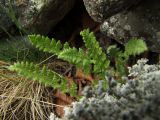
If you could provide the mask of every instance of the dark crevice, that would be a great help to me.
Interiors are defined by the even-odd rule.
[[[85,8],[82,0],[77,0],[73,9],[65,16],[63,20],[58,23],[49,33],[48,35],[50,38],[54,38],[58,40],[62,40],[60,41],[65,42],[67,41],[73,45],[71,46],[80,47],[84,44],[83,43],[79,34],[81,30],[83,30],[85,28],[90,28],[92,31],[97,25],[98,27],[98,23],[94,22],[90,17],[87,12]]]

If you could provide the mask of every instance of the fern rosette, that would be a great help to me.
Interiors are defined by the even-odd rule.
[[[86,74],[93,74],[95,78],[101,79],[105,79],[106,70],[107,71],[109,71],[114,66],[110,66],[110,60],[106,54],[102,49],[99,44],[93,32],[89,32],[91,31],[88,29],[84,29],[80,34],[85,44],[86,50],[84,50],[81,48],[78,49],[74,47],[73,48],[69,46],[69,43],[61,44],[60,40],[56,40],[53,38],[51,39],[47,37],[40,35],[30,35],[28,36],[31,43],[37,48],[45,52],[51,53],[55,55],[60,59],[64,60],[70,63],[75,65],[76,67],[81,69]],[[74,82],[70,87],[70,89],[68,89],[68,81],[61,75],[44,67],[41,69],[39,66],[32,63],[24,62],[19,62],[9,67],[10,70],[13,70],[28,78],[38,81],[44,85],[53,87],[55,89],[59,89],[64,92],[68,92],[73,96],[75,96],[77,90],[77,86]],[[116,75],[117,73],[121,76],[126,75],[126,67],[129,56],[133,55],[134,56],[139,54],[147,50],[147,47],[143,40],[137,39],[132,39],[126,44],[125,45],[125,50],[123,51],[118,48],[114,45],[108,47],[107,54],[111,56],[110,58],[115,60],[115,66],[116,70],[113,70]]]

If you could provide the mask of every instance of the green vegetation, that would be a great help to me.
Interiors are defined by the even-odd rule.
[[[116,74],[120,75],[118,76],[122,76],[125,75],[126,77],[126,67],[129,57],[132,56],[138,55],[142,53],[147,50],[147,47],[144,41],[140,39],[133,39],[131,40],[127,43],[125,45],[125,50],[123,51],[119,49],[121,48],[117,48],[116,45],[113,45],[109,47],[107,51],[110,56],[111,56],[111,58],[115,60]]]
[[[62,59],[69,62],[69,63],[73,64],[78,68],[82,69],[84,73],[88,74],[92,73],[97,77],[95,78],[104,79],[105,77],[105,73],[111,68],[109,59],[103,51],[95,37],[93,33],[88,30],[90,29],[84,29],[80,34],[82,37],[85,44],[86,50],[84,50],[80,48],[78,49],[74,47],[72,49],[67,42],[63,45],[58,41],[54,39],[50,39],[46,37],[39,35],[29,35],[29,39],[32,44],[37,48],[45,52],[51,53],[55,55],[60,59]],[[75,83],[71,84],[71,85],[70,89],[67,89],[68,84],[64,77],[60,75],[53,71],[49,70],[45,67],[44,66],[41,70],[39,66],[32,63],[25,62],[19,62],[12,65],[8,69],[15,71],[28,78],[33,78],[31,79],[37,80],[41,83],[54,88],[55,89],[59,89],[64,92],[69,92],[71,96],[75,96],[76,91],[76,87]],[[125,51],[123,52],[118,48],[115,46],[110,46],[108,49],[108,54],[115,58],[116,62],[116,72],[123,76],[125,72],[125,66],[130,55],[136,55],[141,53],[147,50],[146,44],[141,40],[139,40],[135,39],[128,42],[125,46]]]
[[[99,44],[94,35],[93,32],[91,32],[87,29],[81,32],[81,36],[83,37],[84,42],[87,49],[86,51],[80,48],[78,49],[77,49],[73,47],[72,49],[67,42],[63,45],[59,42],[61,41],[56,41],[56,40],[52,38],[52,40],[47,37],[46,37],[39,35],[30,35],[29,38],[32,44],[37,48],[45,52],[48,52],[57,55],[59,59],[62,59],[68,61],[68,62],[76,65],[77,67],[82,69],[86,74],[89,73],[94,72],[92,73],[103,75],[104,77],[105,70],[108,68],[109,64],[109,58],[108,60],[105,54],[102,50],[102,49],[99,45]],[[91,66],[91,65],[93,65],[93,70]]]
[[[43,52],[39,52],[39,50],[34,48],[33,48],[29,45],[23,40],[24,38],[25,37],[21,37],[14,39],[10,40],[10,39],[6,41],[7,40],[1,40],[0,43],[0,60],[2,60],[6,62],[10,62],[23,61],[31,61],[36,63],[42,61],[42,59],[46,58],[49,56],[49,55]],[[43,58],[42,57],[43,55]]]
[[[32,63],[24,62],[26,63],[22,62],[21,63],[17,62],[17,63],[11,66],[10,65],[10,70],[14,70],[19,72],[18,73],[22,75],[27,77],[28,78],[33,78],[31,79],[36,80],[38,81],[46,86],[50,86],[54,88],[54,89],[58,89],[62,91],[63,92],[68,92],[73,96],[77,95],[75,93],[76,85],[74,84],[72,84],[72,87],[67,86],[68,84],[67,85],[67,80],[62,76],[53,71],[50,70],[45,67],[45,66],[41,69],[39,66]]]

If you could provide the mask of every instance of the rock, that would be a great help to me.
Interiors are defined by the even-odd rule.
[[[9,30],[11,27],[12,25],[13,27],[13,23],[11,19],[10,19],[8,14],[7,11],[6,7],[7,5],[9,7],[6,3],[6,6],[4,4],[8,1],[2,0],[0,0],[0,39],[2,35],[5,30]]]
[[[70,10],[73,7],[76,0],[14,0],[10,2],[8,1],[10,0],[0,0],[0,26],[2,26],[8,31],[13,24],[16,24],[17,27],[21,29],[25,29],[30,32],[34,33],[47,34],[59,21],[63,19],[63,18]],[[0,30],[0,36],[3,31],[4,30]]]
[[[101,22],[107,18],[119,12],[129,8],[134,5],[135,5],[140,1],[142,0],[83,0],[86,8],[91,17],[96,21]]]
[[[155,0],[149,1],[151,0],[146,0],[140,4],[136,7],[130,10],[127,10],[119,13],[107,19],[106,20],[101,26],[101,31],[107,35],[108,36],[118,41],[123,44],[124,43],[126,43],[129,39],[134,38],[141,38],[145,40],[148,45],[149,49],[153,51],[153,52],[157,52],[160,53],[160,26],[159,22],[160,18],[160,5],[159,7],[160,2],[159,0]]]

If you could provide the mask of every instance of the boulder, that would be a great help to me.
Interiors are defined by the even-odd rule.
[[[160,5],[159,7],[160,1],[158,0],[151,0],[153,1],[147,0],[131,0],[133,1],[125,0],[83,0],[87,10],[91,17],[96,21],[98,21],[102,23],[101,27],[100,28],[101,32],[105,34],[105,35],[118,41],[118,42],[122,44],[126,43],[129,40],[133,38],[141,38],[145,40],[148,45],[148,46],[151,51],[160,53],[160,26],[159,22],[160,18]]]
[[[46,34],[61,20],[62,20],[65,15],[69,12],[72,7],[73,7],[76,0],[14,0],[10,2],[9,1],[11,0],[0,0],[0,24],[1,28],[4,28],[0,30],[0,37],[5,28],[7,32],[10,28],[12,26],[15,24],[20,29],[24,29],[28,31],[29,32],[35,33]]]
[[[0,37],[2,37],[4,31],[11,29],[11,25],[12,27],[13,25],[14,24],[10,18],[8,12],[9,14],[8,9],[6,9],[6,7],[7,5],[9,9],[9,6],[6,4],[7,0],[6,1],[4,0],[0,0]]]
[[[83,0],[86,8],[91,17],[96,21],[101,22],[107,18],[119,12],[129,8],[134,5],[135,5],[142,0]]]
[[[160,17],[160,5],[159,7],[160,2],[159,0],[155,0],[149,1],[151,0],[146,0],[137,6],[137,7],[130,10],[124,11],[117,14],[107,19],[106,20],[101,26],[101,31],[107,35],[108,36],[114,39],[123,44],[124,43],[126,43],[129,39],[134,38],[141,38],[145,40],[148,45],[148,46],[151,51],[160,53],[160,23],[159,25]]]

